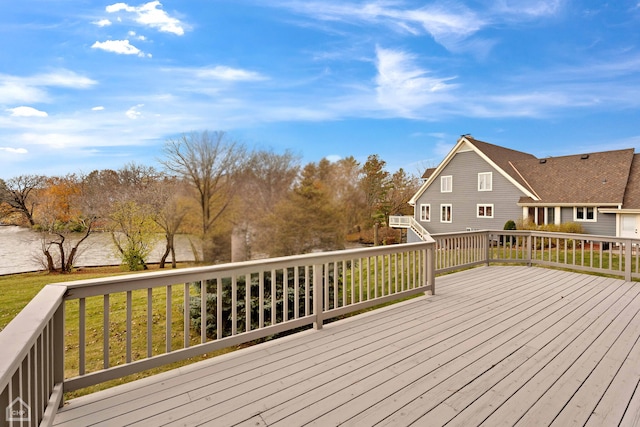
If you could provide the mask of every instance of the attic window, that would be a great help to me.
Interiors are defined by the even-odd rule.
[[[547,159],[540,159],[539,162],[541,164],[545,164],[547,161]]]
[[[583,154],[581,157],[582,160],[585,160],[589,158],[589,154]]]

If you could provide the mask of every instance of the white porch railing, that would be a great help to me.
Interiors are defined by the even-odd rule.
[[[0,334],[0,410],[16,405],[28,412],[18,414],[15,419],[16,426],[28,416],[31,425],[47,425],[51,423],[66,391],[72,391],[177,361],[310,325],[320,330],[325,320],[416,294],[435,292],[434,242],[423,242],[254,261],[47,285]]]
[[[430,235],[428,231],[412,216],[408,216],[391,215],[389,218],[389,226],[393,228],[407,228],[413,230],[419,238],[423,241],[431,241]]]

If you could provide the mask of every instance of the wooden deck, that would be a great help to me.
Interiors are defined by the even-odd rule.
[[[120,425],[234,425],[255,426],[338,425],[367,426],[371,425],[464,426],[482,425],[563,426],[571,424],[595,426],[636,425],[640,422],[640,283],[533,267],[481,267],[437,278],[437,296],[419,298],[327,325],[320,331],[311,330],[70,401],[56,416],[56,426]]]

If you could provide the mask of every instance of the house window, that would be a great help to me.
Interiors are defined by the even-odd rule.
[[[480,218],[493,218],[493,204],[478,204],[477,207],[477,217]]]
[[[441,217],[440,221],[443,223],[451,223],[452,221],[452,205],[450,204],[444,204],[442,205],[441,206]]]
[[[452,176],[442,176],[441,179],[441,192],[452,192]]]
[[[424,221],[426,222],[430,221],[430,205],[428,204],[421,204],[420,207],[420,221]]]
[[[574,207],[574,220],[576,221],[593,222],[597,221],[597,211],[595,207]]]
[[[492,191],[492,172],[486,172],[484,173],[478,173],[478,191]]]

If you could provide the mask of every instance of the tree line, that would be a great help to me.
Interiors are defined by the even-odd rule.
[[[419,187],[419,178],[400,169],[392,173],[386,170],[386,163],[377,154],[370,155],[362,165],[352,156],[331,163],[326,159],[301,165],[301,158],[290,151],[279,153],[269,150],[251,150],[222,131],[203,131],[183,135],[165,142],[160,162],[163,170],[130,162],[118,170],[105,169],[52,177],[34,174],[22,175],[0,182],[0,219],[3,223],[28,226],[40,233],[42,246],[41,260],[48,271],[71,272],[86,239],[94,232],[109,232],[123,265],[132,270],[144,269],[151,249],[163,238],[165,248],[159,265],[162,269],[168,261],[175,267],[174,239],[179,232],[194,236],[194,254],[201,254],[199,261],[207,264],[261,257],[270,257],[344,248],[346,241],[374,242],[373,230],[381,227],[379,241],[397,242],[399,231],[386,228],[390,214],[411,214],[411,209],[406,203]]]

